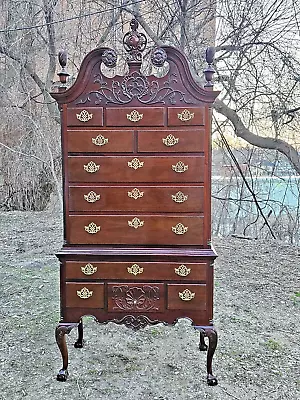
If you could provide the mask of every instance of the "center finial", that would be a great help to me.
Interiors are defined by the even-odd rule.
[[[131,32],[127,32],[124,36],[123,41],[124,49],[128,52],[127,57],[127,62],[130,64],[134,63],[141,64],[142,58],[142,52],[145,50],[147,42],[146,36],[142,33],[137,32],[138,27],[139,25],[137,19],[132,19],[130,23]]]

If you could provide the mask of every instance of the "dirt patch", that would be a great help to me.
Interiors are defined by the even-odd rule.
[[[299,342],[300,318],[299,281],[300,248],[276,241],[248,241],[230,238],[213,240],[219,256],[215,268],[215,321],[219,334],[219,343],[214,359],[214,372],[220,381],[217,387],[207,387],[205,379],[205,353],[197,351],[199,335],[186,320],[181,320],[175,327],[155,326],[134,332],[122,326],[96,324],[90,317],[84,320],[86,346],[82,349],[75,349],[72,345],[76,338],[75,329],[69,336],[70,378],[64,383],[55,381],[56,373],[61,367],[61,358],[55,342],[54,330],[59,318],[59,265],[54,253],[60,249],[62,242],[62,215],[57,212],[40,213],[12,212],[0,213],[1,249],[0,260],[1,304],[0,399],[7,399],[84,399],[186,400],[198,398],[219,400],[282,399],[295,400],[300,398],[300,383],[299,372],[300,350]]]

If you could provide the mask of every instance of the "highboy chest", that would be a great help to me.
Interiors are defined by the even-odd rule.
[[[61,112],[64,202],[64,246],[57,255],[60,261],[61,319],[56,329],[56,340],[62,355],[63,365],[57,376],[58,380],[65,381],[68,374],[68,353],[65,335],[78,326],[78,338],[74,347],[83,347],[83,316],[92,314],[99,323],[113,322],[125,325],[135,330],[157,323],[173,324],[180,318],[188,318],[200,333],[200,350],[207,350],[207,381],[210,386],[218,383],[212,372],[212,359],[217,343],[217,334],[213,324],[213,262],[216,257],[210,241],[211,221],[211,167],[210,128],[211,108],[217,93],[212,90],[212,52],[207,51],[206,83],[204,89],[194,81],[185,58],[179,51],[171,47],[154,48],[151,55],[153,74],[143,74],[142,53],[146,47],[146,36],[138,31],[137,20],[131,20],[131,31],[125,34],[123,42],[127,55],[127,72],[109,78],[104,69],[115,68],[117,57],[115,51],[108,48],[97,48],[86,56],[81,66],[77,80],[71,88],[66,88],[66,57],[64,51],[58,56],[63,70],[59,73],[61,84],[52,95],[58,103]],[[209,339],[206,346],[205,335]]]

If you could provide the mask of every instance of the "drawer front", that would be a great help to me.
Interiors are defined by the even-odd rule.
[[[168,110],[168,126],[182,126],[201,125],[205,125],[205,119],[204,115],[205,107],[185,107],[187,108],[181,107],[169,107]]]
[[[163,186],[157,187],[136,185],[138,186],[73,186],[69,187],[69,203],[70,211],[96,211],[111,212],[115,211],[150,212],[196,212],[200,213],[203,212],[203,196],[204,188],[201,186],[196,187],[190,186]]]
[[[138,132],[138,151],[141,152],[204,152],[204,142],[205,136],[204,129],[198,128],[200,129],[170,130],[144,130]]]
[[[154,244],[177,245],[203,245],[203,217],[191,216],[167,216],[145,215],[107,215],[103,216],[89,215],[76,216],[75,214],[68,217],[68,223],[69,227],[68,231],[70,244]]]
[[[67,108],[67,126],[79,126],[83,127],[88,126],[103,126],[103,107],[85,107],[81,108]]]
[[[164,107],[136,107],[138,108],[130,107],[123,107],[121,108],[106,108],[106,125],[109,126],[164,126]]]
[[[167,287],[168,304],[167,308],[171,310],[179,309],[182,310],[197,310],[206,311],[206,295],[207,293],[205,284],[188,284],[184,285],[180,284],[168,284]]]
[[[192,263],[140,262],[88,262],[66,261],[66,280],[75,279],[86,279],[129,280],[133,280],[138,281],[147,280],[154,280],[158,281],[162,280],[183,281],[187,280],[206,281],[206,263]]]
[[[134,148],[134,134],[133,130],[72,130],[68,130],[68,152],[98,152],[102,153],[111,152],[133,152]]]
[[[121,156],[116,157],[110,156],[97,157],[95,156],[88,157],[78,156],[68,156],[68,177],[70,182],[166,182],[204,182],[204,156],[196,156],[192,157],[182,156],[160,156],[162,157],[150,156],[135,157]]]
[[[108,297],[108,311],[111,312],[162,312],[165,310],[165,301],[164,284],[160,283],[144,283],[132,284],[110,283],[107,285]]]
[[[66,307],[71,307],[94,308],[104,308],[104,283],[71,283],[67,282],[66,285]]]

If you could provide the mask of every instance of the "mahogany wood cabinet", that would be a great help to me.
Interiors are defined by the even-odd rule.
[[[207,350],[207,381],[210,386],[218,383],[212,372],[212,359],[217,343],[217,334],[213,324],[213,264],[216,254],[211,246],[210,234],[211,226],[211,167],[210,128],[211,108],[217,93],[212,90],[212,60],[207,59],[209,66],[205,71],[206,87],[202,88],[193,79],[185,58],[177,49],[169,47],[155,48],[150,58],[157,73],[147,76],[141,72],[142,52],[146,45],[146,37],[137,31],[138,24],[134,19],[131,23],[131,31],[126,34],[123,41],[127,56],[128,71],[122,76],[107,77],[103,67],[115,67],[117,58],[115,51],[108,48],[97,48],[86,56],[81,66],[77,80],[72,87],[66,89],[65,53],[59,55],[62,68],[60,75],[61,84],[52,95],[58,103],[61,114],[64,202],[64,246],[57,255],[60,261],[61,319],[56,329],[56,340],[62,355],[63,365],[57,376],[57,380],[67,380],[68,355],[66,336],[74,327],[78,327],[78,339],[74,347],[83,347],[83,316],[92,314],[99,323],[115,322],[137,330],[148,325],[160,323],[173,324],[180,318],[189,318],[194,327],[200,331],[200,350]],[[204,341],[208,336],[208,346]]]

